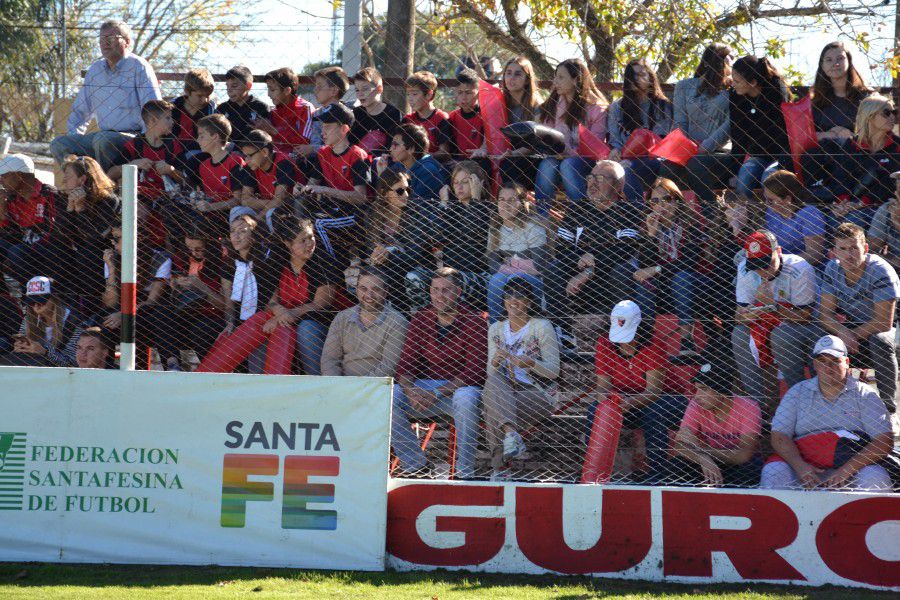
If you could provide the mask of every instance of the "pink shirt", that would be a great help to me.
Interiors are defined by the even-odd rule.
[[[573,131],[566,123],[565,118],[568,102],[561,98],[557,104],[555,121],[546,123],[564,134],[566,141],[565,156],[576,156],[578,145],[578,131],[576,127]],[[607,133],[607,106],[598,104],[587,106],[586,116],[583,125],[601,140],[605,140]]]
[[[742,397],[734,397],[732,408],[724,421],[718,421],[712,412],[701,407],[695,400],[691,400],[687,408],[680,426],[690,431],[711,448],[716,449],[733,449],[739,445],[740,437],[746,435],[759,435],[761,431],[761,410],[755,401]]]

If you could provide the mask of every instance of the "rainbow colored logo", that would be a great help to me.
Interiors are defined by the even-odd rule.
[[[334,503],[334,484],[309,483],[309,476],[338,476],[340,467],[340,458],[335,456],[312,456],[290,455],[284,457],[282,500],[282,529],[333,530],[337,529],[337,510],[316,510],[307,508],[308,503]],[[220,522],[222,527],[245,527],[247,502],[273,502],[275,495],[275,483],[266,481],[249,481],[249,476],[278,476],[281,457],[277,455],[259,454],[225,454],[223,461],[223,478]]]

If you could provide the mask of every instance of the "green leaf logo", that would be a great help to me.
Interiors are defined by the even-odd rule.
[[[15,439],[15,433],[0,433],[0,472],[2,472],[6,462],[7,455]]]

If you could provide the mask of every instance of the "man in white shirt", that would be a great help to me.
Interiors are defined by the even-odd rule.
[[[107,21],[100,26],[99,42],[102,58],[94,62],[87,71],[84,82],[74,102],[67,123],[67,135],[57,137],[51,142],[50,151],[60,165],[68,155],[90,156],[96,159],[105,170],[122,163],[121,150],[127,140],[142,131],[141,109],[147,101],[162,99],[156,75],[151,65],[144,59],[131,53],[132,37],[130,26],[120,21]],[[92,117],[96,119],[100,131],[85,134]]]
[[[764,406],[778,398],[774,391],[775,364],[780,371],[789,387],[805,379],[804,370],[809,358],[811,348],[822,332],[813,319],[818,297],[818,290],[813,267],[803,257],[783,253],[774,235],[767,230],[759,230],[747,237],[744,247],[747,257],[739,263],[736,284],[736,300],[738,305],[735,318],[737,324],[732,333],[732,348],[745,393]]]

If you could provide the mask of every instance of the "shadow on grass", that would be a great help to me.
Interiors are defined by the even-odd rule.
[[[396,572],[322,571],[292,569],[235,567],[84,564],[0,563],[0,586],[12,586],[21,588],[51,586],[150,588],[185,585],[208,586],[271,579],[278,579],[290,583],[326,583],[380,587],[433,585],[450,587],[452,591],[489,591],[494,588],[517,586],[539,589],[561,588],[553,597],[562,600],[582,600],[593,597],[614,597],[634,594],[661,597],[690,595],[755,594],[772,598],[808,598],[818,600],[849,598],[856,600],[896,597],[893,593],[828,586],[820,588],[758,584],[722,584],[712,585],[644,582],[576,576],[530,575],[509,575],[467,572],[434,571],[428,572]],[[572,590],[581,587],[583,592]]]

